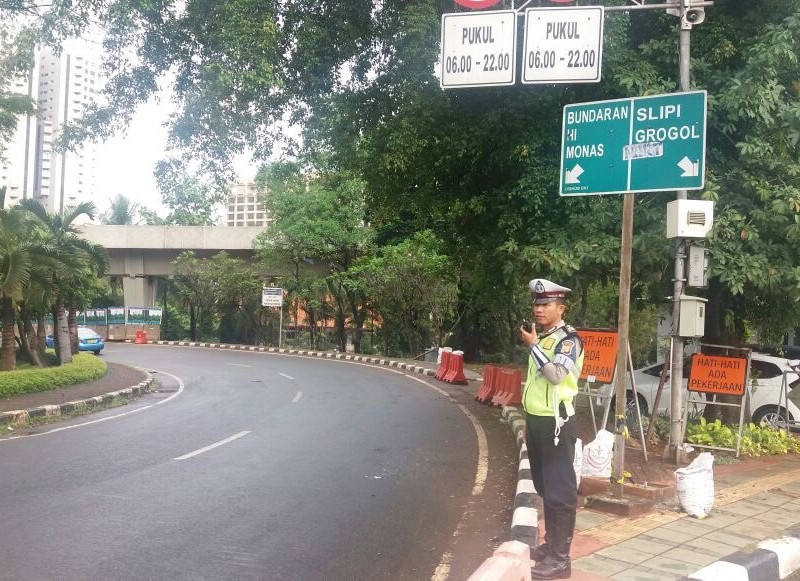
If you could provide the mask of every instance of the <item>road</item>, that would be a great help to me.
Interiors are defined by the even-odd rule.
[[[26,437],[0,441],[0,467],[4,492],[0,496],[0,579],[444,579],[450,570],[470,570],[489,554],[508,526],[510,481],[493,482],[493,475],[513,472],[513,444],[507,435],[501,462],[486,473],[487,443],[479,421],[451,398],[399,371],[336,361],[232,351],[110,344],[103,357],[157,371],[158,391],[126,406],[32,430]],[[478,520],[473,514],[477,504],[485,505]],[[459,535],[473,540],[458,543]],[[494,493],[484,499],[487,486]]]

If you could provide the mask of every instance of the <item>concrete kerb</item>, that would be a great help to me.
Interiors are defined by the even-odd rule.
[[[133,386],[104,394],[100,396],[67,402],[60,404],[45,405],[23,410],[16,410],[5,412],[0,412],[0,426],[9,427],[19,424],[26,424],[33,418],[59,417],[109,403],[116,397],[125,397],[130,398],[143,394],[148,391],[154,380],[153,374],[144,369],[137,368],[147,376],[145,380]]]
[[[503,419],[507,422],[519,449],[519,458],[518,479],[514,502],[514,510],[512,518],[511,532],[513,540],[525,543],[530,547],[535,547],[537,542],[538,526],[537,495],[533,484],[527,448],[524,441],[525,427],[524,417],[518,408],[511,406],[503,406],[501,413]]]
[[[754,549],[738,551],[703,568],[682,579],[686,580],[700,580],[737,579],[759,581],[778,581],[787,577],[800,569],[800,529],[792,529],[785,536],[775,539],[771,539],[759,542]]]

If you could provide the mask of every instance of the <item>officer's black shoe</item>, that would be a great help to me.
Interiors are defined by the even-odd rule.
[[[549,554],[543,561],[539,562],[532,568],[531,573],[532,579],[544,580],[559,579],[566,579],[570,577],[571,573],[571,563],[569,557],[564,558],[554,554]]]
[[[537,563],[544,560],[550,553],[552,548],[546,539],[545,542],[539,545],[535,548],[531,550],[530,554],[530,558]]]

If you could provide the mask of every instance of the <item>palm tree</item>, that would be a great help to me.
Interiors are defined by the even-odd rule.
[[[84,202],[73,208],[67,208],[58,213],[50,214],[38,200],[22,200],[19,205],[31,213],[43,230],[46,242],[50,246],[57,261],[53,263],[50,276],[55,288],[55,296],[52,308],[54,320],[54,336],[59,363],[64,364],[71,362],[72,354],[69,324],[65,307],[65,301],[71,298],[71,294],[74,290],[71,285],[75,285],[79,278],[78,273],[83,269],[88,267],[91,262],[90,258],[97,249],[95,245],[80,237],[75,221],[81,216],[85,215],[93,219],[96,211],[93,202]]]
[[[5,187],[0,189],[0,316],[2,320],[2,344],[0,348],[0,370],[13,370],[16,366],[15,337],[14,328],[15,320],[14,301],[29,279],[32,261],[27,233],[28,229],[24,215],[17,207],[7,211],[4,207]]]
[[[134,224],[139,207],[139,204],[133,202],[128,198],[122,194],[118,194],[113,199],[109,198],[110,206],[109,210],[102,215],[101,220],[102,224],[117,225],[129,225]]]

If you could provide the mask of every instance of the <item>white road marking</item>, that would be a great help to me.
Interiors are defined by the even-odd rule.
[[[241,364],[226,362],[226,364],[233,366],[243,367],[246,368],[250,368],[251,366],[249,365]]]
[[[303,392],[301,391],[299,391],[294,398],[291,403],[297,403],[300,399],[302,396]]]
[[[91,425],[119,418],[141,412],[150,409],[168,402],[178,396],[181,395],[185,388],[184,382],[178,377],[169,373],[161,371],[156,372],[171,377],[177,381],[179,385],[179,390],[167,398],[146,406],[125,412],[94,420],[57,428],[39,433],[15,436],[0,439],[0,443],[7,441],[24,438],[36,437],[50,434],[62,431]]]
[[[292,381],[294,381],[294,379],[293,377],[288,375],[284,373],[279,373],[279,375],[283,377]]]
[[[178,457],[174,458],[174,460],[183,460],[191,458],[231,442],[251,433],[251,431],[243,431],[234,435],[202,448]]]

